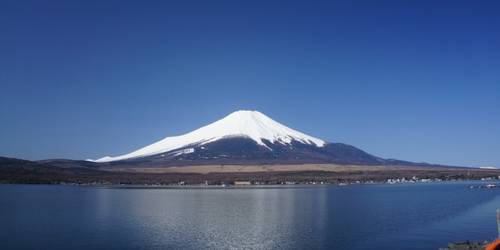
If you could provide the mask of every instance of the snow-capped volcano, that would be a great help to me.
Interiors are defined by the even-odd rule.
[[[193,153],[196,147],[199,147],[225,139],[236,138],[246,138],[250,139],[260,146],[272,152],[274,148],[268,143],[275,144],[286,145],[290,146],[294,143],[299,143],[315,147],[324,147],[327,143],[320,139],[313,137],[292,129],[280,123],[257,111],[243,111],[234,112],[223,118],[215,122],[186,134],[178,136],[167,137],[157,142],[127,154],[112,157],[108,156],[99,159],[94,162],[108,162],[140,158],[151,156],[174,151],[173,155],[177,155]]]
[[[169,137],[127,154],[116,156],[107,156],[93,161],[106,168],[139,168],[143,167],[156,168],[176,166],[215,165],[235,164],[239,165],[272,164],[323,164],[327,163],[357,165],[411,165],[415,163],[380,158],[367,153],[353,146],[341,143],[332,143],[313,137],[292,129],[280,123],[257,111],[236,111],[215,122],[183,135]]]

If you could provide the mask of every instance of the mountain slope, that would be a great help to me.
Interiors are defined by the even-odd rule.
[[[337,143],[327,143],[321,147],[316,146],[293,141],[289,144],[272,143],[268,141],[263,141],[265,146],[257,144],[256,142],[248,138],[242,137],[233,137],[218,140],[210,143],[198,145],[193,145],[175,150],[150,156],[134,158],[117,161],[98,163],[102,166],[158,167],[177,166],[223,164],[253,165],[256,164],[299,164],[314,163],[321,164],[325,163],[346,164],[369,165],[385,165],[385,160],[371,155],[354,147],[345,144]]]
[[[127,154],[112,157],[108,156],[95,160],[93,164],[106,167],[160,167],[198,165],[229,164],[306,164],[310,163],[319,164],[327,163],[351,165],[429,165],[427,164],[385,159],[374,156],[350,145],[339,143],[330,143],[292,129],[276,121],[257,111],[238,111],[230,114],[222,119],[184,135],[169,137]],[[58,165],[64,165],[64,162],[58,162]]]

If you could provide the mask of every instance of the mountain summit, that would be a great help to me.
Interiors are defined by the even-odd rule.
[[[396,164],[411,165],[415,163],[385,159],[371,155],[355,147],[340,143],[331,143],[308,135],[290,128],[257,111],[247,111],[243,110],[234,112],[215,122],[183,135],[169,137],[127,154],[116,156],[107,156],[94,161],[107,166],[128,167],[159,167],[197,165],[213,165],[234,164],[238,165],[253,164],[304,164],[313,163],[318,164],[327,163],[361,165],[383,165]]]

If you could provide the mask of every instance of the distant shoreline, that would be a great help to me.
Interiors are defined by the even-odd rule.
[[[177,185],[231,185],[237,182],[241,184],[264,185],[289,184],[338,184],[342,185],[354,183],[393,183],[404,182],[464,180],[499,179],[500,169],[488,169],[436,166],[407,166],[367,165],[312,164],[292,165],[212,165],[154,168],[121,168],[117,166],[111,169],[96,168],[92,165],[79,167],[61,165],[57,166],[44,163],[11,159],[7,159],[0,163],[0,183],[37,184],[67,184],[90,185],[156,185],[160,186]]]
[[[64,176],[47,176],[19,175],[6,177],[0,174],[0,184],[42,184],[92,186],[131,186],[154,187],[199,187],[203,188],[217,186],[234,186],[236,181],[242,181],[252,183],[247,185],[235,185],[240,187],[253,186],[284,186],[305,185],[309,186],[332,185],[373,184],[389,184],[410,183],[433,182],[470,181],[478,181],[486,179],[490,181],[499,181],[498,176],[490,174],[478,175],[476,173],[474,177],[467,177],[460,173],[449,173],[444,175],[440,173],[416,173],[412,172],[408,173],[401,172],[395,173],[374,173],[368,174],[347,172],[343,173],[307,172],[284,172],[280,173],[268,173],[264,176],[259,173],[231,174],[230,173],[218,174],[137,174],[117,173],[110,175],[96,176],[90,175]],[[415,176],[421,176],[416,180],[411,180]]]
[[[500,180],[496,179],[494,180],[460,180],[438,181],[416,182],[408,182],[392,184],[385,182],[359,183],[345,183],[335,184],[331,183],[315,184],[273,184],[265,185],[267,184],[249,185],[230,185],[226,186],[218,185],[167,185],[163,186],[143,185],[126,185],[94,186],[97,187],[115,189],[205,189],[209,190],[214,189],[283,189],[306,188],[315,188],[338,187],[369,185],[389,185],[393,186],[404,185],[420,185],[434,183],[446,184],[470,182],[478,183],[480,182],[486,185],[471,185],[471,187],[478,188],[488,188],[487,184],[500,184]],[[500,188],[500,186],[498,186],[494,188]]]
[[[47,185],[62,186],[85,187],[111,189],[143,189],[158,190],[162,189],[179,190],[223,190],[227,189],[231,190],[236,189],[293,189],[314,188],[343,187],[372,185],[385,186],[418,185],[422,185],[434,183],[444,184],[463,183],[470,182],[475,184],[482,183],[479,185],[470,185],[469,188],[480,189],[493,189],[500,188],[500,179],[484,180],[475,180],[471,179],[469,180],[450,180],[440,181],[410,182],[395,183],[381,182],[357,183],[327,183],[305,184],[273,184],[239,185],[230,184],[226,185],[204,185],[200,184],[196,185],[137,185],[119,184],[121,185],[114,184],[110,185],[94,184],[62,183],[54,184],[41,184],[19,183],[0,183],[0,185]]]

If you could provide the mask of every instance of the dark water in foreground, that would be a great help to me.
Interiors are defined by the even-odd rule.
[[[493,239],[497,233],[495,211],[500,205],[500,189],[469,189],[470,182],[396,185],[372,185],[337,187],[258,189],[183,190],[165,189],[119,189],[61,186],[23,185],[0,185],[0,249],[261,249],[435,249],[446,246],[449,241]]]

